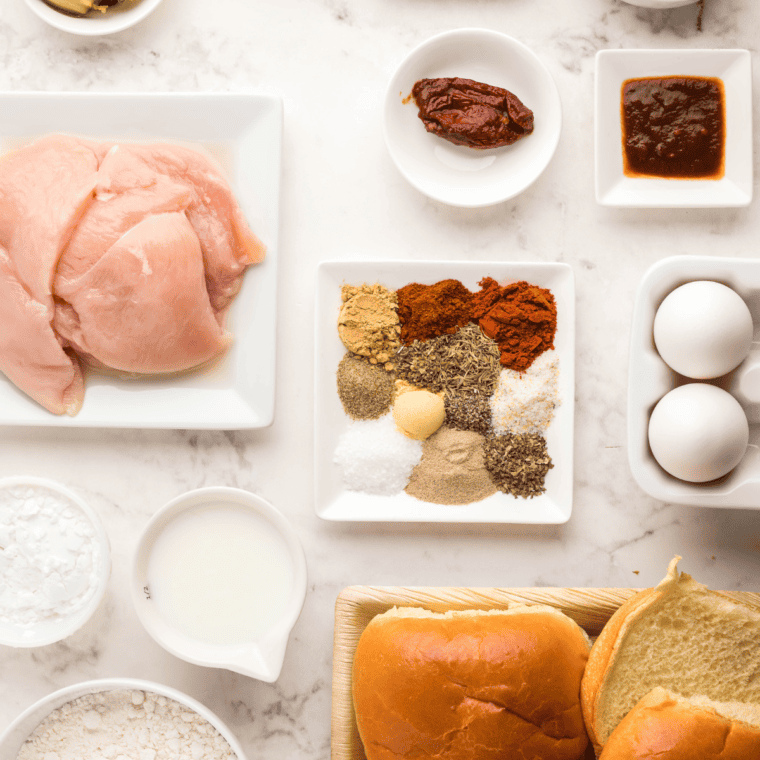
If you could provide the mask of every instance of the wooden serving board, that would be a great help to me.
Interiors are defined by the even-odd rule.
[[[514,603],[542,604],[558,608],[578,623],[592,637],[597,636],[607,621],[621,604],[636,593],[639,589],[590,588],[521,588],[391,587],[353,586],[343,590],[336,601],[333,658],[331,752],[332,760],[366,760],[356,724],[351,693],[351,674],[355,649],[362,632],[372,618],[395,606],[406,607],[421,607],[436,612],[471,609],[503,609]],[[740,592],[720,592],[733,600],[760,607],[760,593]],[[594,758],[590,748],[587,757]]]

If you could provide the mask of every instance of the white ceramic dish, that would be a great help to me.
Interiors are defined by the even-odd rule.
[[[731,207],[746,206],[751,202],[753,194],[752,89],[751,55],[747,50],[605,50],[597,53],[595,91],[595,177],[597,202],[603,206],[624,207]],[[629,177],[624,174],[621,114],[621,88],[626,79],[682,75],[720,78],[724,82],[726,127],[725,176],[718,180],[687,180]]]
[[[571,267],[565,264],[533,263],[384,261],[380,262],[327,262],[320,265],[317,272],[315,334],[315,502],[317,515],[325,520],[387,522],[516,523],[557,524],[569,520],[572,509],[573,475],[574,362],[575,320],[574,279]],[[502,283],[523,280],[550,289],[556,298],[558,321],[555,343],[560,369],[559,392],[561,403],[546,434],[548,451],[555,465],[546,476],[546,493],[532,499],[517,498],[500,492],[481,501],[465,505],[448,506],[423,502],[404,493],[390,498],[347,490],[342,480],[340,469],[332,460],[340,436],[351,422],[343,410],[336,388],[336,369],[346,351],[336,331],[341,302],[340,291],[343,284],[379,283],[394,290],[413,282],[432,284],[442,279],[455,278],[475,292],[479,281],[487,275]]]
[[[0,153],[16,148],[54,130],[96,138],[141,141],[180,141],[198,144],[210,151],[226,170],[232,186],[253,230],[269,246],[265,261],[250,268],[231,309],[228,324],[236,338],[230,351],[213,365],[178,376],[128,380],[110,375],[90,373],[87,378],[84,405],[76,417],[51,415],[0,375],[0,425],[237,430],[271,425],[274,414],[276,289],[282,122],[282,101],[277,97],[247,94],[134,94],[0,93]]]
[[[678,256],[661,260],[646,272],[637,291],[631,335],[628,390],[628,451],[631,470],[640,487],[651,496],[665,502],[707,507],[723,507],[760,508],[760,370],[760,301],[757,296],[760,291],[760,260],[695,256]],[[750,424],[750,446],[740,464],[726,477],[707,485],[685,482],[670,476],[655,461],[648,443],[648,424],[651,411],[662,396],[675,387],[689,381],[671,370],[656,352],[653,336],[653,321],[658,307],[669,293],[681,285],[694,280],[712,280],[731,287],[745,300],[751,312],[755,329],[753,348],[746,360],[733,372],[712,382],[731,392],[743,406]]]
[[[626,3],[637,6],[654,9],[667,9],[681,7],[698,2],[698,0],[625,0]]]
[[[127,7],[111,10],[105,13],[93,13],[83,17],[70,16],[55,9],[41,0],[25,0],[26,4],[37,16],[50,25],[60,30],[77,35],[88,36],[96,36],[105,35],[121,31],[131,27],[143,20],[156,9],[163,0],[140,0]]]
[[[51,480],[33,477],[19,476],[0,479],[0,490],[22,486],[42,488],[58,493],[71,502],[88,518],[94,528],[100,548],[100,559],[95,591],[85,605],[75,613],[61,619],[37,624],[33,628],[14,626],[0,621],[0,644],[18,648],[27,648],[44,646],[60,641],[74,633],[86,623],[98,607],[106,592],[111,570],[110,543],[106,532],[99,517],[89,505],[75,493],[63,485]]]
[[[192,491],[175,498],[155,513],[142,532],[135,553],[131,575],[132,598],[140,620],[154,640],[175,656],[197,665],[224,668],[267,682],[276,682],[282,667],[289,635],[299,616],[305,599],[307,583],[307,572],[304,552],[297,535],[286,518],[269,503],[252,493],[239,489],[223,487],[210,487]],[[293,580],[290,599],[282,614],[272,629],[255,641],[232,645],[214,645],[193,640],[167,624],[151,599],[148,569],[152,549],[161,532],[177,517],[189,510],[203,506],[216,504],[231,505],[250,510],[270,523],[283,538],[289,550]]]
[[[111,690],[136,690],[150,692],[167,697],[193,710],[214,727],[227,741],[239,760],[247,760],[239,742],[230,729],[210,710],[202,704],[184,693],[170,687],[140,679],[122,678],[109,678],[78,683],[53,692],[32,705],[16,718],[0,737],[0,759],[11,760],[16,756],[29,734],[52,712],[68,702],[83,696]]]
[[[527,47],[509,36],[488,29],[457,29],[430,38],[415,49],[403,60],[389,83],[384,104],[384,136],[391,157],[404,177],[421,192],[438,201],[459,207],[482,207],[499,203],[515,196],[531,185],[545,169],[555,152],[561,129],[561,103],[557,87],[544,63]],[[510,146],[495,149],[479,150],[452,144],[426,131],[417,115],[418,110],[413,100],[405,101],[417,79],[439,77],[463,77],[504,88],[514,93],[536,115],[534,132]]]

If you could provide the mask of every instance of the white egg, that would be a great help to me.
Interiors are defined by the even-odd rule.
[[[694,281],[678,287],[667,296],[656,313],[654,323],[654,339],[658,352],[667,365],[677,372],[693,379],[708,379],[724,375],[739,365],[749,353],[753,336],[753,324],[749,308],[739,295],[729,287],[713,281]]]
[[[651,450],[658,463],[671,475],[688,482],[705,482],[721,477],[732,470],[741,460],[747,448],[749,432],[748,420],[742,407],[731,394],[715,386],[701,383],[692,383],[675,388],[664,396],[654,408],[649,421],[649,441]]]

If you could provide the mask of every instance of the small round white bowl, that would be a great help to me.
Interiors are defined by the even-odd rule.
[[[623,0],[629,4],[641,7],[656,9],[667,9],[681,7],[698,2],[698,0]]]
[[[540,176],[553,156],[560,137],[562,116],[559,92],[548,69],[530,49],[513,38],[493,30],[464,28],[442,33],[425,41],[404,59],[390,81],[385,98],[383,127],[386,145],[395,164],[407,181],[430,198],[457,207],[485,207],[506,201],[522,192]],[[453,144],[425,130],[413,99],[409,98],[413,86],[420,78],[461,77],[504,88],[516,95],[535,115],[534,132],[509,146],[483,150]]]
[[[299,616],[305,599],[307,584],[307,572],[304,552],[297,535],[284,515],[263,499],[245,490],[226,487],[209,487],[195,490],[175,498],[154,514],[140,536],[135,554],[131,576],[132,596],[138,616],[146,630],[156,642],[172,654],[186,661],[199,665],[226,669],[267,682],[275,682],[281,672],[289,635]],[[152,548],[162,531],[175,519],[187,511],[211,504],[230,505],[247,509],[269,522],[284,540],[290,555],[293,583],[290,597],[284,610],[272,628],[255,641],[229,645],[211,644],[191,639],[169,624],[151,599],[148,571]]]
[[[88,36],[95,36],[111,34],[130,28],[144,19],[155,10],[162,0],[141,0],[130,7],[116,10],[111,10],[104,13],[89,14],[84,17],[70,16],[55,9],[41,0],[24,0],[29,8],[40,18],[57,29],[77,35]]]
[[[27,738],[41,722],[52,712],[68,702],[88,694],[114,690],[135,690],[151,692],[171,699],[196,712],[216,729],[229,744],[239,760],[247,760],[242,748],[230,729],[210,710],[202,704],[184,693],[170,687],[140,679],[120,678],[110,678],[84,682],[67,687],[54,692],[32,705],[16,718],[0,737],[0,758],[15,758]]]
[[[105,593],[110,576],[111,568],[110,546],[107,534],[97,514],[75,493],[57,482],[41,478],[20,476],[0,479],[0,490],[20,486],[42,487],[58,493],[69,500],[85,514],[94,527],[101,550],[100,565],[98,571],[97,587],[86,605],[73,614],[63,618],[40,623],[33,626],[15,626],[0,621],[0,644],[18,648],[26,648],[44,646],[57,642],[73,634],[87,622],[99,605]]]

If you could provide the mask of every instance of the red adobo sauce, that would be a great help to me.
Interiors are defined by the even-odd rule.
[[[452,143],[480,149],[487,149],[509,145],[534,131],[534,114],[515,95],[504,89],[463,78],[421,79],[414,84],[412,95],[419,110],[418,116],[422,120],[426,130]]]
[[[622,86],[621,109],[623,137],[624,173],[628,176],[643,176],[678,179],[720,179],[724,174],[725,142],[725,100],[723,82],[716,78],[671,76],[659,78],[628,79]]]

